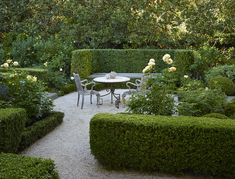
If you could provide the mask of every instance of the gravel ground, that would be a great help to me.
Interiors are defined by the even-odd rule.
[[[65,115],[63,123],[50,133],[40,140],[39,140],[30,147],[21,153],[24,155],[47,158],[54,160],[61,179],[142,179],[165,178],[198,178],[200,177],[184,176],[173,176],[164,174],[154,173],[149,174],[145,173],[141,173],[134,171],[112,171],[104,169],[94,158],[91,154],[89,144],[89,122],[93,115],[103,112],[116,113],[125,111],[125,108],[121,107],[119,109],[115,108],[113,104],[110,104],[110,96],[103,97],[103,104],[97,107],[94,100],[94,104],[89,104],[89,96],[85,97],[84,109],[82,110],[76,106],[77,93],[76,92],[60,97],[54,100],[55,110],[60,111],[65,113]],[[117,90],[116,92],[121,94],[124,90]],[[102,93],[106,93],[103,90]]]

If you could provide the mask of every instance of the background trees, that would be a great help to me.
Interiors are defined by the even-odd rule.
[[[235,41],[234,33],[235,29],[235,2],[232,0],[220,0],[216,1],[208,0],[183,0],[179,1],[175,0],[122,0],[118,1],[110,0],[83,0],[79,1],[73,0],[62,1],[56,0],[42,0],[38,1],[34,0],[1,0],[0,5],[0,62],[4,61],[8,58],[13,58],[23,66],[28,66],[37,65],[49,61],[58,61],[52,63],[54,69],[59,68],[59,64],[66,69],[69,63],[71,51],[76,48],[191,48],[189,47],[197,48],[206,43],[222,48],[234,47]]]

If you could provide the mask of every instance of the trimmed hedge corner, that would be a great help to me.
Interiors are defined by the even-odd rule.
[[[18,150],[21,151],[23,150],[32,144],[37,140],[41,138],[51,131],[60,124],[62,123],[64,115],[64,113],[60,112],[52,112],[49,116],[44,119],[39,121],[35,123],[31,126],[25,129],[22,134],[22,137],[19,148]]]
[[[0,178],[5,179],[14,179],[18,178],[31,179],[57,179],[59,178],[58,174],[55,170],[55,166],[53,161],[52,160],[36,158],[29,157],[13,154],[7,154],[1,153],[0,156]]]
[[[25,126],[26,119],[27,117],[26,112],[24,109],[16,108],[9,108],[5,109],[0,109],[0,152],[16,152],[18,147],[21,140],[21,135],[23,130]]]
[[[162,61],[162,57],[167,53],[171,55],[173,60],[174,60],[174,64],[177,68],[179,73],[186,74],[189,70],[189,66],[193,63],[194,59],[194,53],[192,50],[170,49],[84,49],[80,50],[80,49],[72,52],[71,73],[75,72],[80,74],[81,78],[86,78],[93,73],[106,72],[115,71],[121,73],[121,72],[128,73],[142,73],[143,68],[146,66],[150,58],[154,58],[156,61],[156,71],[159,72],[168,66]]]
[[[90,145],[92,154],[105,166],[118,169],[123,168],[127,168],[148,171],[179,172],[190,172],[209,175],[235,177],[235,120],[195,117],[174,117],[158,116],[142,115],[120,114],[106,114],[104,113],[95,115],[90,122]]]

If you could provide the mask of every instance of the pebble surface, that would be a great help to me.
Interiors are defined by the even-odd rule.
[[[56,167],[61,179],[140,179],[175,178],[197,178],[199,177],[183,176],[175,176],[157,173],[142,173],[135,171],[119,171],[107,170],[102,166],[98,162],[91,153],[89,143],[89,124],[90,120],[95,114],[103,112],[114,113],[123,112],[127,109],[121,106],[118,110],[114,104],[110,104],[110,96],[105,96],[103,99],[103,105],[96,106],[96,100],[94,96],[93,103],[95,104],[89,104],[89,96],[85,97],[84,107],[82,110],[76,106],[77,93],[75,92],[58,98],[54,100],[54,110],[64,112],[65,116],[62,124],[44,137],[36,142],[22,153],[23,155],[46,158],[49,158],[55,161]],[[114,92],[121,94],[124,90],[117,90]],[[107,91],[101,91],[102,95]]]

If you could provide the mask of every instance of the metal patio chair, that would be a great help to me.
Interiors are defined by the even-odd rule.
[[[84,96],[86,95],[90,95],[90,102],[92,105],[92,96],[95,95],[96,95],[97,99],[97,105],[101,105],[102,103],[102,99],[100,98],[100,94],[99,92],[94,90],[95,82],[88,82],[88,80],[87,79],[83,80],[81,80],[79,74],[77,74],[73,73],[76,86],[78,94],[77,101],[77,106],[79,106],[80,96],[80,95],[82,96],[82,100],[81,109],[83,109],[84,101]],[[86,89],[89,87],[87,86],[91,86],[90,90]]]

